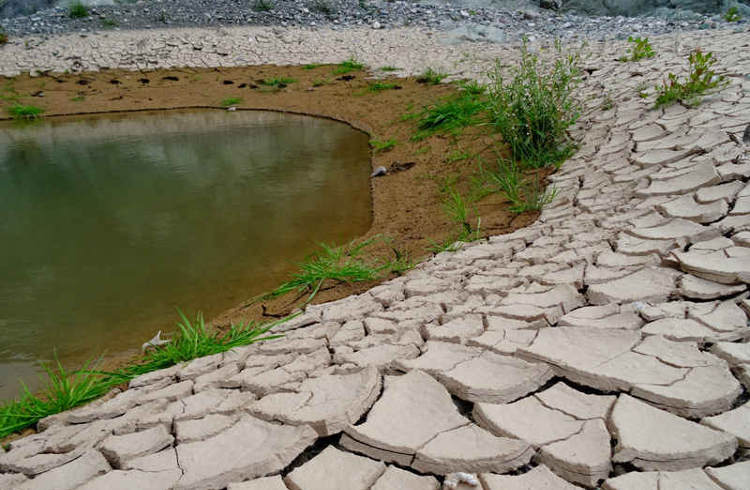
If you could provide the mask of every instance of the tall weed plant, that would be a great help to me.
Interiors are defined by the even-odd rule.
[[[511,78],[504,77],[499,62],[490,74],[491,81],[487,93],[492,123],[509,146],[512,158],[524,168],[537,168],[549,166],[558,166],[574,152],[574,145],[565,131],[577,121],[581,113],[581,105],[574,95],[574,90],[580,81],[579,54],[564,53],[560,43],[555,44],[555,61],[550,65],[528,50],[528,44],[524,42],[521,49],[521,59],[518,66],[511,68]]]

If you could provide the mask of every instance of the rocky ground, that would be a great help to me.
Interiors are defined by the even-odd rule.
[[[603,488],[609,490],[750,489],[750,342],[748,284],[750,280],[750,77],[750,34],[747,30],[671,34],[654,39],[656,58],[638,63],[617,63],[625,43],[590,43],[584,53],[586,77],[580,92],[588,107],[573,133],[581,149],[551,178],[558,194],[533,226],[439,255],[408,274],[357,296],[311,308],[281,328],[287,337],[202,359],[135,379],[128,390],[91,405],[43,420],[39,433],[14,442],[0,457],[0,489],[132,488],[325,490],[480,488],[484,490]],[[18,44],[5,48],[0,70],[89,69],[103,66],[220,65],[263,62],[300,63],[355,54],[373,65],[392,64],[413,72],[439,64],[452,66],[454,74],[479,76],[499,57],[509,63],[517,53],[511,46],[485,43],[448,45],[421,29],[322,31],[246,28],[136,32],[37,41],[31,51]],[[715,52],[730,85],[692,109],[681,105],[653,111],[653,96],[639,98],[671,71],[684,75],[687,55],[696,46]]]
[[[125,29],[159,28],[181,26],[222,26],[245,25],[295,26],[304,28],[366,26],[376,29],[391,27],[418,26],[451,31],[457,39],[503,41],[529,36],[533,38],[552,38],[623,39],[630,35],[653,35],[688,29],[710,29],[726,27],[726,23],[719,15],[670,10],[660,17],[590,17],[571,12],[559,13],[553,10],[536,8],[536,3],[523,3],[523,9],[502,7],[474,5],[470,2],[441,2],[425,3],[409,1],[355,0],[143,0],[90,7],[90,16],[80,19],[69,18],[67,6],[43,10],[31,15],[0,19],[0,25],[12,36]]]

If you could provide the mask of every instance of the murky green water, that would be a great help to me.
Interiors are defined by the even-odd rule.
[[[62,361],[71,365],[105,352],[115,353],[138,348],[159,329],[172,330],[177,306],[188,312],[202,311],[209,317],[280,283],[294,263],[315,249],[317,242],[343,242],[365,233],[371,222],[367,136],[341,123],[308,117],[264,112],[205,111],[148,113],[45,122],[31,126],[0,125],[0,400],[16,395],[19,376],[34,387],[39,360],[50,360],[54,348]]]

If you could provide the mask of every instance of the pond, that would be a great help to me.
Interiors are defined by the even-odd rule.
[[[177,306],[191,315],[200,309],[208,318],[281,283],[295,263],[314,251],[320,241],[342,243],[365,233],[371,224],[370,164],[367,135],[339,122],[305,116],[259,111],[167,111],[52,120],[26,126],[0,125],[0,401],[17,395],[20,377],[33,389],[38,387],[39,361],[49,361],[56,354],[65,365],[75,366],[94,356],[135,351],[159,330],[173,330]]]

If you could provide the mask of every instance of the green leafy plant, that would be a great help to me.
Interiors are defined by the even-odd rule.
[[[85,96],[80,94],[71,98],[71,101],[76,102],[80,102],[85,100]]]
[[[739,22],[742,18],[740,14],[737,6],[730,6],[723,16],[724,20],[728,22]]]
[[[365,256],[365,251],[378,240],[383,240],[379,235],[372,238],[358,242],[354,241],[342,246],[334,246],[320,243],[320,250],[299,264],[299,271],[293,274],[291,279],[263,297],[268,298],[278,297],[294,291],[303,294],[309,293],[307,302],[311,301],[326,281],[335,284],[370,281],[382,278],[391,273],[400,273],[411,267],[409,260],[403,254],[394,252],[396,256],[393,260],[383,260]]]
[[[274,5],[272,0],[255,0],[253,6],[253,10],[260,12],[265,12],[269,11],[273,9]]]
[[[378,69],[379,71],[388,72],[398,71],[400,69],[394,66],[386,65],[387,66],[383,66]]]
[[[397,142],[395,138],[391,138],[383,141],[373,139],[369,142],[375,152],[384,152],[392,150],[396,146]]]
[[[648,38],[634,37],[628,37],[628,41],[632,46],[626,49],[626,54],[619,59],[624,62],[631,61],[639,61],[642,59],[648,59],[653,58],[655,54]]]
[[[313,70],[323,65],[315,63],[310,63],[302,66],[303,69],[308,70]]]
[[[416,82],[431,85],[436,85],[440,83],[443,79],[447,77],[447,74],[433,70],[432,68],[429,68],[416,78]]]
[[[729,83],[723,75],[717,75],[713,68],[717,61],[711,52],[704,52],[699,48],[692,51],[688,56],[689,70],[687,78],[682,82],[675,74],[670,72],[660,86],[656,86],[657,96],[655,107],[658,108],[680,102],[692,106],[699,104],[701,96],[712,90],[725,87]]]
[[[68,12],[68,16],[75,19],[84,18],[89,16],[89,11],[87,7],[79,0],[74,0],[69,6]]]
[[[477,240],[481,238],[481,217],[477,216],[475,225],[473,222],[472,215],[477,215],[476,208],[471,207],[476,200],[476,196],[470,196],[466,199],[455,187],[452,179],[448,179],[441,186],[440,190],[443,195],[442,207],[449,220],[457,226],[457,231],[449,237],[444,242],[437,242],[430,240],[431,244],[429,250],[436,253],[455,250],[457,242],[469,242]]]
[[[512,157],[524,167],[534,167],[557,166],[574,152],[574,145],[565,131],[578,120],[581,111],[580,104],[572,94],[579,81],[578,55],[563,53],[560,44],[556,43],[556,54],[553,64],[549,66],[540,60],[538,56],[529,52],[525,41],[521,49],[521,59],[518,66],[511,69],[512,78],[508,80],[502,75],[499,63],[490,75],[491,82],[488,88],[489,108],[491,122],[509,147]]]
[[[493,192],[501,192],[511,203],[510,210],[515,213],[522,213],[528,211],[539,211],[555,197],[557,191],[553,188],[544,189],[538,179],[530,179],[524,176],[518,163],[512,160],[499,159],[496,169],[491,171],[480,167],[480,171],[483,181],[490,187]]]
[[[459,88],[464,92],[471,95],[477,96],[485,94],[486,90],[486,87],[482,85],[475,80],[463,80],[458,83]]]
[[[226,98],[221,101],[221,105],[224,107],[228,107],[237,105],[242,103],[242,98],[236,97],[229,97],[231,98]]]
[[[342,62],[337,65],[333,72],[335,75],[339,75],[349,73],[355,71],[361,71],[365,65],[353,58],[351,58]]]
[[[12,118],[18,120],[32,120],[37,119],[41,117],[44,111],[43,109],[35,106],[30,105],[14,104],[6,109]]]

